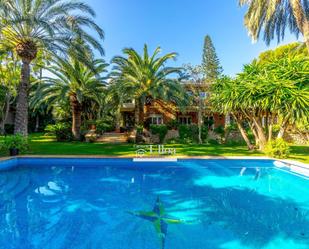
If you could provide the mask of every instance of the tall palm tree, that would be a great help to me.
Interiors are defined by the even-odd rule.
[[[47,69],[56,77],[47,77],[43,78],[43,85],[42,83],[35,97],[36,101],[36,105],[40,105],[41,103],[46,102],[51,107],[57,103],[68,102],[70,106],[72,114],[72,132],[75,139],[79,140],[81,136],[80,131],[82,120],[81,121],[82,114],[82,110],[87,102],[88,105],[89,100],[96,101],[102,96],[101,94],[105,87],[105,79],[101,74],[106,72],[107,64],[102,60],[94,60],[90,62],[86,64],[92,64],[92,68],[90,68],[71,55],[69,59],[58,58],[52,61],[52,66]]]
[[[151,97],[154,99],[159,98],[168,101],[174,100],[175,101],[180,101],[183,95],[183,91],[182,87],[177,80],[170,77],[173,76],[180,76],[182,71],[180,68],[168,67],[165,64],[170,60],[176,58],[177,54],[175,53],[169,53],[161,57],[157,55],[162,51],[159,47],[155,49],[154,53],[150,56],[148,52],[148,48],[145,44],[142,56],[135,50],[131,48],[127,48],[123,50],[125,57],[118,56],[113,59],[114,67],[111,76],[121,82],[122,86],[122,91],[132,94],[131,95],[135,100],[136,107],[135,118],[135,124],[144,124],[144,107],[147,97]]]
[[[93,20],[95,14],[92,8],[83,2],[64,0],[0,0],[0,50],[5,51],[13,51],[18,55],[21,60],[22,64],[20,86],[19,84],[16,108],[15,129],[14,133],[28,134],[27,126],[28,124],[28,90],[30,82],[30,64],[37,56],[38,51],[44,49],[50,52],[64,52],[67,47],[76,36],[80,37],[89,44],[103,53],[103,49],[98,41],[84,30],[85,27],[95,30],[98,34],[100,38],[103,38],[104,34],[101,28],[97,26]]]
[[[0,58],[0,134],[4,134],[4,129],[11,105],[15,102],[17,87],[19,83],[20,68],[18,64],[11,55],[2,55]]]
[[[258,39],[262,30],[264,31],[264,39],[268,45],[272,39],[277,36],[279,42],[284,36],[286,27],[289,27],[290,31],[298,36],[300,32],[303,36],[308,50],[309,52],[309,4],[308,0],[239,0],[240,6],[248,5],[248,10],[245,16],[245,24],[248,29],[250,34],[254,40]]]

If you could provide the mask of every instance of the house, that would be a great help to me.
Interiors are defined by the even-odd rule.
[[[144,126],[147,127],[152,124],[156,125],[167,124],[171,122],[176,120],[180,124],[186,125],[197,124],[198,122],[198,113],[199,109],[198,104],[191,106],[187,106],[181,110],[173,101],[167,102],[163,101],[159,99],[154,99],[149,96],[146,100],[144,107]],[[121,126],[127,130],[133,129],[135,122],[135,116],[136,106],[134,101],[132,101],[123,104],[121,108]],[[225,125],[226,119],[224,115],[218,113],[214,113],[210,110],[209,105],[207,108],[207,103],[205,100],[206,104],[202,109],[202,113],[204,124],[209,126],[209,129],[213,129]],[[204,86],[200,86],[196,84],[188,83],[184,85],[189,95],[193,95],[193,91],[199,95],[203,98],[207,98],[208,95]]]

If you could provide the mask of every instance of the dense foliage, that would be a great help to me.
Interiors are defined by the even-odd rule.
[[[150,125],[150,130],[152,134],[157,134],[159,137],[160,143],[163,143],[165,137],[168,131],[168,127],[165,125]]]
[[[13,135],[5,136],[5,137],[1,145],[1,147],[7,150],[13,149],[17,149],[21,152],[23,152],[27,151],[28,147],[28,139],[20,134],[15,134],[17,135]]]
[[[309,111],[309,61],[308,57],[301,54],[291,54],[287,52],[284,56],[280,56],[262,57],[245,66],[243,71],[234,79],[226,77],[221,78],[212,88],[212,93],[211,102],[214,110],[226,113],[231,113],[249,148],[252,150],[253,146],[244,127],[244,123],[248,124],[255,138],[255,142],[262,150],[268,141],[272,140],[274,124],[278,124],[280,128],[277,137],[282,138],[289,125],[295,125],[296,122],[302,120],[303,123],[308,123]],[[275,51],[269,53],[276,53]]]
[[[286,158],[288,157],[290,153],[290,149],[288,143],[286,142],[281,138],[271,141],[270,140],[266,146],[265,151],[265,153],[269,156],[275,158]]]
[[[59,142],[64,141],[71,141],[73,138],[72,132],[69,124],[67,123],[59,123],[52,125],[53,124],[47,125],[47,127],[45,129],[45,133],[46,131],[48,135],[53,135],[55,136],[57,141]]]
[[[222,74],[223,70],[222,68],[214,46],[210,36],[208,34],[205,38],[204,43],[203,53],[202,64],[202,70],[205,82],[213,82]]]
[[[112,83],[119,85],[115,88],[121,89],[122,92],[126,92],[128,97],[135,100],[135,124],[144,124],[144,107],[147,98],[157,99],[179,103],[184,99],[183,89],[179,82],[175,77],[179,77],[182,71],[180,68],[168,67],[166,65],[169,61],[176,58],[177,54],[175,53],[169,53],[160,57],[161,48],[157,48],[152,55],[149,55],[148,47],[145,44],[142,56],[135,49],[123,49],[124,56],[117,56],[112,61],[114,65],[112,76]]]
[[[309,53],[309,7],[308,0],[269,0],[265,1],[257,0],[239,0],[240,5],[248,5],[248,9],[245,18],[245,24],[249,31],[249,33],[254,40],[257,40],[263,32],[263,37],[267,44],[276,37],[278,41],[283,40],[287,28],[298,37],[301,32],[303,36]]]
[[[90,30],[95,31],[102,39],[104,34],[101,28],[95,24],[93,18],[96,14],[91,7],[82,2],[74,2],[63,0],[39,0],[18,1],[14,0],[0,0],[0,47],[1,53],[12,53],[16,55],[21,62],[21,66],[20,81],[18,89],[16,102],[15,133],[28,134],[28,96],[31,79],[31,69],[30,65],[37,59],[38,54],[44,50],[54,54],[57,53],[67,54],[67,48],[72,46],[72,41],[77,37],[85,42],[87,45],[97,49],[103,54],[103,50],[100,43],[90,34]],[[75,50],[80,50],[80,46],[75,46]],[[83,60],[82,54],[78,59]]]

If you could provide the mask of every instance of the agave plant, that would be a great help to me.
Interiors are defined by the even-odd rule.
[[[62,52],[65,54],[66,49],[73,39],[78,37],[103,53],[103,49],[97,40],[85,31],[85,27],[96,31],[101,39],[104,35],[102,29],[96,25],[92,18],[95,16],[93,9],[86,4],[78,1],[54,0],[0,0],[0,50],[5,51],[14,51],[19,57],[22,63],[21,76],[17,99],[15,125],[15,133],[28,134],[27,126],[28,124],[28,90],[30,82],[30,65],[37,56],[38,52],[44,49],[52,53]]]

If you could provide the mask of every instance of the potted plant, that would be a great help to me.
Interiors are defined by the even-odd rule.
[[[15,135],[7,136],[4,138],[3,144],[3,147],[9,151],[10,156],[15,156],[19,155],[20,152],[23,152],[27,150],[28,146],[28,139],[25,137],[19,134]]]

